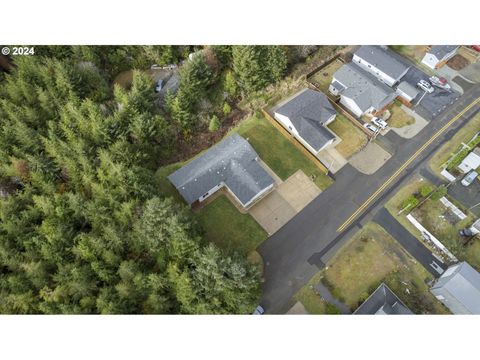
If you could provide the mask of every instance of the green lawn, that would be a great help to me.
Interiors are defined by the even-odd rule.
[[[449,160],[450,156],[458,151],[460,147],[463,142],[468,142],[476,132],[480,131],[480,114],[478,114],[473,118],[464,126],[444,145],[436,152],[429,162],[430,167],[434,172],[438,173],[442,170],[442,166]]]
[[[367,142],[367,136],[359,129],[354,125],[344,116],[338,113],[334,121],[328,125],[328,128],[334,132],[338,136],[343,140],[334,148],[344,157],[349,158],[350,157],[364,147]]]
[[[322,270],[321,280],[330,290],[335,297],[344,302],[354,311],[382,282],[387,284],[406,305],[415,313],[444,313],[448,311],[434,297],[429,291],[429,287],[427,283],[433,279],[431,275],[406,252],[395,239],[390,236],[383,228],[373,223],[368,223],[358,232],[354,236],[350,242],[341,249],[328,265],[328,270]]]
[[[324,300],[317,294],[313,288],[313,285],[318,283],[321,279],[322,274],[320,272],[315,275],[310,280],[305,286],[300,289],[294,297],[295,300],[301,302],[309,314],[338,314],[339,312],[337,308],[333,305],[328,303]]]
[[[411,125],[415,123],[415,121],[414,117],[406,113],[400,106],[396,101],[389,109],[391,116],[388,120],[388,124],[390,127],[399,128],[406,126]]]
[[[322,190],[326,189],[332,182],[331,178],[327,176],[309,159],[277,129],[261,115],[255,115],[240,124],[236,131],[245,138],[247,138],[260,157],[282,180],[285,180],[300,168],[307,176],[313,176],[315,184]]]
[[[245,254],[255,250],[257,246],[267,238],[267,234],[249,214],[241,214],[226,196],[221,196],[194,214],[205,231],[206,238],[228,252],[238,251]]]

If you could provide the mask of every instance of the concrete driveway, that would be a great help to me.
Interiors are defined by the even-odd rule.
[[[286,180],[278,185],[277,188],[252,207],[249,212],[254,218],[265,230],[270,235],[274,233],[284,225],[316,197],[322,192],[300,169]]]
[[[386,151],[379,145],[374,142],[369,142],[366,147],[357,153],[352,156],[349,161],[351,165],[361,173],[369,175],[374,174],[378,170],[391,158],[391,154]]]

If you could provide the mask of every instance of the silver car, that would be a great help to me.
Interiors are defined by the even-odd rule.
[[[434,89],[432,85],[427,81],[423,79],[417,83],[417,86],[424,90],[425,91],[429,93],[433,93],[434,91]]]
[[[478,174],[477,172],[472,170],[462,179],[461,184],[465,186],[467,186],[471,185],[476,178],[477,178]]]

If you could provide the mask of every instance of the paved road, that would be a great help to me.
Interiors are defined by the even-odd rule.
[[[480,95],[480,86],[471,89],[445,114],[432,121],[414,138],[406,140],[391,132],[386,135],[386,140],[392,146],[393,156],[384,166],[373,175],[361,174],[348,164],[335,174],[335,182],[278,231],[257,248],[265,261],[265,279],[263,290],[262,304],[268,313],[284,313],[288,308],[292,297],[334,254],[356,229],[360,221],[374,209],[378,208],[401,182],[411,175],[413,171],[441,145],[449,139],[453,133],[478,111],[478,104],[462,116],[447,133],[439,137],[407,167],[400,177],[391,183],[374,203],[369,205],[361,215],[339,235],[336,230],[374,192],[408,159],[447,122]]]
[[[432,254],[432,252],[427,248],[405,228],[389,213],[387,209],[383,208],[375,214],[373,220],[381,226],[392,236],[420,263],[434,276],[438,278],[448,266]]]

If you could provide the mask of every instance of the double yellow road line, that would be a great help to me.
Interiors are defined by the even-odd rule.
[[[353,213],[337,230],[337,232],[341,232],[345,230],[362,211],[373,202],[376,197],[398,177],[402,171],[414,161],[424,150],[444,132],[456,121],[474,106],[480,102],[480,97],[477,98],[454,117],[440,129],[426,142],[387,180]]]

